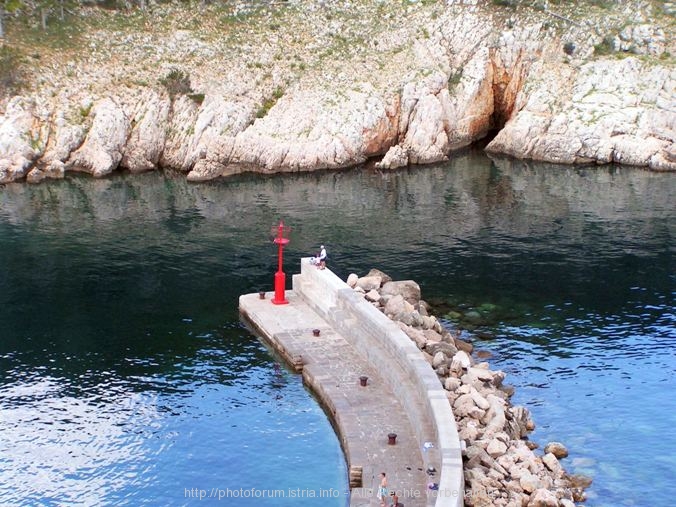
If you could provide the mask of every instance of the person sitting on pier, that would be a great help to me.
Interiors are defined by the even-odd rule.
[[[324,245],[320,245],[320,253],[318,257],[318,265],[319,269],[325,269],[326,265],[327,253]]]
[[[325,269],[326,263],[327,253],[324,245],[320,245],[320,251],[317,255],[310,258],[310,264],[315,265],[320,269]]]

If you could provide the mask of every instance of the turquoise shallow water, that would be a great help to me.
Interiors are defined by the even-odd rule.
[[[465,312],[478,308],[493,339],[476,343],[494,354],[493,365],[505,370],[518,389],[514,400],[532,409],[538,428],[532,438],[539,442],[562,440],[572,451],[564,466],[595,477],[587,505],[671,505],[674,494],[674,438],[676,355],[674,246],[676,181],[673,175],[614,168],[573,168],[495,161],[469,151],[445,165],[384,173],[367,169],[265,178],[244,177],[190,186],[182,178],[159,174],[125,175],[97,181],[80,177],[34,186],[10,184],[0,189],[0,369],[0,504],[85,504],[344,505],[345,464],[330,424],[296,377],[288,372],[238,323],[237,295],[271,287],[276,255],[268,232],[280,218],[293,227],[285,271],[297,271],[297,259],[327,244],[332,268],[340,277],[378,267],[398,278],[413,278],[421,284],[424,297]],[[242,488],[268,489],[338,498],[207,498],[211,494]]]

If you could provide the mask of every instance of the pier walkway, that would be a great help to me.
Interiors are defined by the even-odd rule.
[[[389,320],[364,300],[355,296],[350,289],[329,270],[318,270],[304,259],[301,265],[302,273],[293,277],[294,290],[286,292],[287,305],[272,305],[273,293],[268,292],[262,300],[258,293],[240,296],[240,312],[253,329],[296,370],[302,374],[305,383],[317,397],[334,425],[348,463],[351,507],[380,506],[376,496],[380,471],[387,474],[389,490],[397,492],[401,507],[462,506],[462,466],[456,428],[449,405],[436,377],[417,349],[404,334],[406,342],[377,346],[361,341],[368,333],[382,339],[368,320],[373,319],[391,334],[403,333],[396,327],[388,327]],[[411,378],[405,363],[414,352],[421,359],[412,363],[424,372],[426,366],[433,378],[423,374],[432,394],[423,397],[416,394],[416,378]],[[353,304],[367,312],[365,320],[352,310]],[[396,444],[390,445],[389,433],[396,433]],[[366,386],[361,386],[361,376],[368,377]],[[429,483],[436,483],[440,489],[429,489]],[[444,404],[437,403],[438,389]]]

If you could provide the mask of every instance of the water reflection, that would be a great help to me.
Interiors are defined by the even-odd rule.
[[[627,168],[571,168],[497,159],[467,150],[443,165],[387,172],[365,169],[264,178],[245,176],[203,184],[188,184],[183,177],[166,174],[119,175],[102,181],[80,176],[36,186],[11,184],[0,188],[0,297],[0,365],[6,374],[0,386],[0,461],[3,477],[0,499],[8,501],[28,476],[43,474],[26,496],[41,503],[75,501],[85,480],[103,491],[89,500],[131,504],[151,497],[162,503],[185,503],[173,485],[198,481],[222,488],[225,475],[232,485],[251,485],[263,473],[272,473],[279,485],[332,487],[321,481],[344,481],[341,453],[327,423],[301,388],[237,322],[237,295],[270,287],[276,252],[269,240],[270,227],[283,218],[292,228],[286,272],[296,272],[298,257],[315,251],[320,242],[328,246],[332,269],[341,277],[377,266],[397,278],[413,278],[421,284],[425,298],[437,302],[451,320],[473,312],[471,325],[491,340],[481,342],[517,387],[517,399],[535,411],[537,441],[562,440],[570,447],[572,469],[595,476],[590,505],[642,505],[643,497],[630,486],[640,480],[654,485],[651,505],[667,506],[675,493],[668,471],[674,460],[656,460],[650,449],[676,447],[671,431],[676,407],[664,390],[676,381],[673,240],[676,223],[674,175]],[[61,462],[73,451],[73,469]],[[306,453],[306,444],[327,453]],[[308,472],[294,475],[294,467],[303,465]],[[55,482],[66,486],[57,498]]]

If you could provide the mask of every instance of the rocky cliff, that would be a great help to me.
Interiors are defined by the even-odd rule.
[[[67,54],[47,51],[27,69],[33,85],[0,101],[0,182],[63,177],[65,171],[85,171],[98,178],[121,168],[136,172],[165,167],[184,171],[190,181],[201,181],[248,171],[266,173],[347,167],[378,157],[381,168],[440,161],[452,155],[452,151],[498,131],[486,150],[526,159],[563,163],[620,163],[676,171],[676,72],[674,68],[673,7],[666,3],[583,3],[560,11],[546,2],[503,5],[511,2],[322,2],[275,3],[254,9],[246,2],[227,11],[203,11],[189,18],[175,8],[157,5],[149,12],[126,14],[138,25],[123,31],[119,21],[82,34],[77,47]]]

